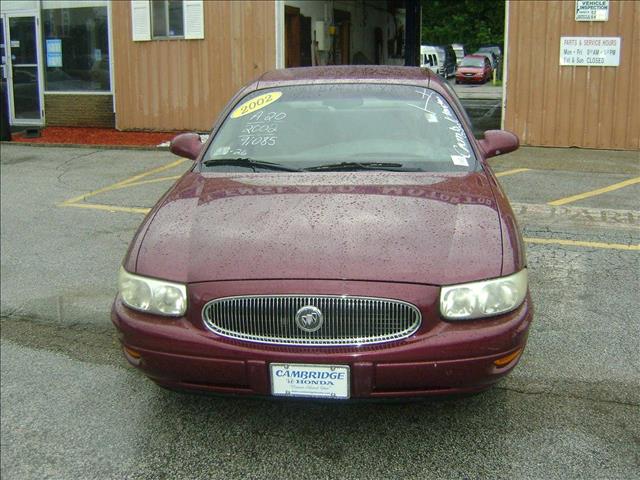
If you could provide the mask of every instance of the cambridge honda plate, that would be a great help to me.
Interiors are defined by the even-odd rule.
[[[337,365],[293,364],[270,364],[272,394],[278,396],[289,396],[322,398],[345,399],[349,398],[350,373],[349,366]]]

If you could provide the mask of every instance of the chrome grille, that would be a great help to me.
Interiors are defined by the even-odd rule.
[[[382,343],[406,338],[416,332],[421,323],[421,313],[414,305],[397,300],[377,298],[346,296],[315,296],[288,295],[284,296],[249,296],[220,298],[207,303],[203,309],[203,319],[206,326],[216,334],[236,339],[269,344],[292,345],[344,346]],[[296,321],[296,314],[302,307],[314,306],[322,312],[323,320],[322,326],[317,330],[312,332],[303,330]]]

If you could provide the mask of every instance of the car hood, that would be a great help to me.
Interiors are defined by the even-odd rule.
[[[484,69],[481,67],[458,67],[458,68],[457,72],[461,74],[470,73],[475,73],[473,74],[482,73]]]
[[[331,279],[405,282],[438,285],[458,283],[500,276],[502,251],[499,215],[489,181],[483,172],[454,174],[369,172],[333,173],[186,174],[163,199],[149,218],[149,224],[137,253],[136,271],[140,274],[187,283],[224,280],[295,279]]]

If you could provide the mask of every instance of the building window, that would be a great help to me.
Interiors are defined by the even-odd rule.
[[[152,10],[152,18],[153,38],[172,37],[184,37],[184,13],[182,0],[152,0],[151,4]]]
[[[106,6],[72,8],[58,8],[46,9],[47,3],[59,5],[63,3],[71,4],[75,2],[44,2],[43,7],[43,46],[45,61],[45,91],[111,91],[110,78],[108,28],[108,14]]]
[[[131,8],[132,39],[137,42],[159,39],[184,39],[189,40],[204,39],[204,15],[203,0],[130,0]]]

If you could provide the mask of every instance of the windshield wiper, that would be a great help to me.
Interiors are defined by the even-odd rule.
[[[295,172],[300,171],[300,169],[289,167],[275,163],[263,161],[253,160],[249,158],[221,158],[219,159],[210,159],[203,162],[205,166],[241,166],[250,168],[255,172],[257,168],[271,170]]]
[[[402,168],[402,163],[380,162],[340,162],[342,163],[327,164],[310,167],[303,169],[306,171],[330,171],[353,170],[374,170],[397,171],[422,171],[419,169]]]

